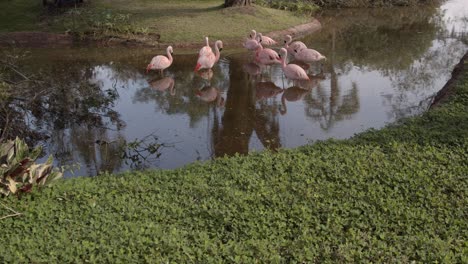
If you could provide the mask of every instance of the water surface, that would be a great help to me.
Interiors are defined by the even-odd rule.
[[[467,49],[467,26],[468,6],[464,0],[455,0],[434,7],[382,9],[353,9],[324,12],[317,17],[323,24],[323,30],[300,40],[329,58],[323,65],[314,64],[308,69],[313,79],[299,88],[285,78],[279,65],[263,70],[263,74],[257,76],[251,53],[225,46],[219,63],[210,71],[199,74],[193,72],[198,50],[180,51],[174,48],[174,64],[161,75],[157,72],[145,73],[146,65],[154,54],[163,54],[165,50],[134,48],[83,48],[31,50],[25,61],[25,67],[50,85],[45,92],[36,91],[41,106],[32,106],[27,121],[30,130],[48,136],[36,142],[45,145],[46,154],[53,154],[59,166],[78,163],[80,167],[72,175],[95,175],[105,171],[114,172],[145,168],[176,168],[198,160],[204,161],[217,157],[267,149],[290,148],[329,138],[346,138],[370,128],[380,128],[401,118],[419,114],[427,109],[434,95],[448,80],[451,70]]]

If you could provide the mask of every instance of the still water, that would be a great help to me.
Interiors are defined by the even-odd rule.
[[[323,27],[320,31],[301,39],[309,47],[318,50],[329,59],[321,66],[313,63],[308,70],[313,80],[298,87],[283,77],[281,66],[276,65],[268,69],[259,69],[252,63],[252,55],[245,51],[224,45],[220,60],[210,72],[194,73],[198,49],[188,50],[174,49],[174,61],[171,67],[164,71],[164,78],[157,72],[145,73],[146,65],[154,55],[165,54],[164,50],[135,48],[84,48],[31,50],[24,64],[53,88],[37,96],[43,97],[44,111],[31,111],[28,120],[29,128],[47,136],[38,142],[44,145],[47,155],[53,154],[59,166],[79,163],[81,167],[68,176],[95,175],[105,171],[114,172],[145,168],[176,168],[198,160],[203,161],[217,157],[267,149],[290,148],[329,138],[343,139],[371,128],[380,128],[401,118],[419,114],[427,109],[434,95],[447,81],[453,68],[467,49],[468,5],[466,0],[445,1],[439,6],[420,8],[372,9],[353,9],[325,12],[317,16]]]

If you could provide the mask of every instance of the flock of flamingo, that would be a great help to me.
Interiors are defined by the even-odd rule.
[[[275,64],[281,64],[285,77],[293,81],[309,80],[310,79],[305,70],[296,64],[291,63],[287,63],[288,54],[292,54],[295,60],[306,63],[313,63],[327,58],[317,51],[309,48],[301,41],[293,41],[291,35],[286,35],[284,41],[284,47],[280,48],[279,53],[270,48],[265,48],[262,46],[272,46],[277,45],[277,42],[271,38],[263,35],[252,30],[248,39],[242,44],[245,48],[255,53],[255,63],[267,66]],[[219,61],[220,53],[223,48],[223,41],[217,40],[214,45],[214,50],[210,47],[208,37],[205,37],[206,45],[200,49],[198,59],[194,71],[197,72],[202,69],[210,69]],[[173,60],[172,54],[173,50],[172,46],[168,46],[166,50],[168,56],[160,55],[155,56],[148,65],[146,71],[155,70],[159,70],[162,74],[164,69],[168,68],[172,64]]]

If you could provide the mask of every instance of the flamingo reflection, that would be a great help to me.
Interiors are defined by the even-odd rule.
[[[220,107],[224,106],[224,99],[221,95],[221,93],[219,89],[215,87],[211,86],[204,86],[204,87],[196,91],[196,94],[199,99],[203,101],[208,103],[215,102],[218,107]]]
[[[270,98],[275,96],[283,92],[283,89],[277,86],[272,82],[271,81],[268,81],[264,82],[258,82],[255,87],[255,98],[257,101]]]
[[[175,90],[174,88],[175,84],[175,80],[171,77],[165,77],[161,79],[155,79],[149,82],[150,85],[153,90],[162,92],[167,90],[168,88],[169,90],[169,91],[172,96],[175,95]]]
[[[282,104],[279,110],[280,110],[281,115],[283,115],[287,113],[286,101],[294,102],[297,101],[302,100],[309,92],[310,94],[310,90],[303,89],[299,87],[295,86],[292,86],[284,91],[282,96],[281,99],[281,104]]]

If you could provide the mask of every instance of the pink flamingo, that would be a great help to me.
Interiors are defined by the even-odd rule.
[[[163,70],[167,68],[171,65],[173,61],[173,57],[172,56],[173,50],[172,46],[168,46],[166,50],[167,54],[167,57],[162,55],[158,55],[152,58],[151,62],[148,65],[146,69],[146,73],[148,73],[150,69],[151,70],[160,70],[161,75],[163,74]]]
[[[271,65],[277,63],[281,63],[280,57],[277,52],[269,48],[265,48],[260,44],[256,51],[256,56],[255,60],[259,63],[263,64],[264,65]]]
[[[243,44],[243,46],[249,50],[256,50],[258,48],[259,44],[258,40],[257,42],[256,31],[254,30],[252,30],[250,35],[249,36],[250,38],[246,40]]]
[[[199,53],[199,57],[203,55],[208,54],[213,52],[211,47],[209,45],[209,41],[208,37],[205,37],[206,43],[206,45],[200,49]]]
[[[272,45],[276,45],[277,43],[276,41],[269,37],[265,36],[262,35],[262,33],[258,33],[258,37],[259,43],[262,43],[260,44],[270,46]]]
[[[284,41],[284,48],[286,48],[288,52],[288,54],[293,54],[295,50],[299,51],[303,49],[307,49],[307,47],[304,43],[300,41],[296,41],[292,42],[292,38],[291,35],[286,35],[286,39]]]
[[[323,59],[327,60],[325,59],[327,58],[317,51],[313,49],[303,49],[301,50],[295,50],[293,54],[294,54],[295,59],[301,61],[308,63],[310,63],[322,60]]]
[[[284,47],[280,49],[282,68],[284,73],[287,78],[292,80],[295,81],[304,80],[308,80],[310,79],[303,68],[295,64],[286,64],[287,55],[287,51]]]
[[[221,40],[217,40],[215,43],[215,52],[208,52],[205,45],[200,52],[199,57],[196,66],[194,70],[196,72],[201,69],[211,69],[215,63],[219,60],[220,56],[220,52],[223,48],[223,44]],[[205,49],[206,49],[206,53],[205,51],[201,52]]]

